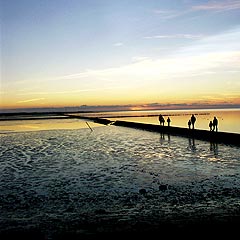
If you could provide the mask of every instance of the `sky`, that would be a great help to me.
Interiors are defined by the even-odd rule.
[[[151,106],[204,105],[240,105],[240,0],[222,0],[216,1],[194,0],[94,0],[1,0],[0,24],[1,61],[0,104],[2,109],[36,108],[78,106],[116,106],[127,105],[135,109]]]

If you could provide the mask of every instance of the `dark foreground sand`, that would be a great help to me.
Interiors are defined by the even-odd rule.
[[[58,225],[58,230],[50,237],[44,233],[48,227],[46,223],[46,228],[42,229],[37,227],[32,229],[29,229],[0,233],[0,240],[11,239],[22,239],[26,240],[31,239],[35,240],[40,239],[100,239],[130,238],[139,239],[145,239],[149,237],[156,239],[160,239],[174,237],[187,239],[198,238],[205,238],[209,239],[209,237],[216,239],[217,238],[226,237],[229,239],[234,239],[239,233],[239,227],[240,221],[239,217],[230,217],[226,216],[224,220],[217,220],[212,216],[205,217],[201,216],[195,216],[199,219],[185,220],[184,215],[180,220],[178,216],[175,216],[177,222],[167,221],[163,221],[159,218],[144,219],[139,219],[135,222],[122,222],[107,216],[103,213],[101,217],[99,216],[95,222],[78,222],[59,223],[59,220],[52,224]],[[60,224],[64,224],[61,227]]]
[[[89,199],[90,196],[82,197],[79,201],[88,201],[92,208],[84,211],[72,208],[69,205],[67,210],[72,217],[67,220],[56,218],[40,220],[37,225],[35,224],[25,227],[23,222],[22,226],[14,228],[14,221],[8,221],[10,231],[1,231],[0,239],[94,239],[137,238],[149,238],[160,239],[172,237],[195,238],[213,238],[225,236],[230,239],[238,234],[240,221],[240,195],[237,177],[231,175],[231,185],[218,178],[205,180],[201,182],[193,182],[187,185],[159,185],[159,189],[153,190],[139,189],[139,193],[132,193],[116,196],[102,196],[105,200],[101,198],[101,193],[95,202]],[[11,207],[6,204],[4,207]]]

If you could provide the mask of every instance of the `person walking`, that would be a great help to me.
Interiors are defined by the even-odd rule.
[[[191,126],[191,120],[189,120],[188,123],[188,127],[190,130]]]
[[[192,129],[196,128],[195,127],[196,118],[193,113],[191,117]]]

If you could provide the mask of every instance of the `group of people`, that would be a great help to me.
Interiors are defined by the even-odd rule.
[[[196,118],[192,113],[192,115],[188,122],[188,127],[190,130],[191,126],[192,124],[192,129],[194,129],[196,120]]]
[[[165,120],[162,114],[160,114],[159,117],[160,126],[164,126],[165,122]],[[169,117],[167,119],[168,126],[170,126],[170,123],[171,121]]]
[[[218,129],[218,121],[216,117],[214,116],[213,120],[209,122],[209,125],[210,131],[217,131]],[[193,113],[192,115],[188,122],[188,128],[191,129],[191,125],[193,130],[195,127],[196,118]],[[165,122],[165,120],[162,114],[160,114],[159,117],[160,126],[164,126]],[[171,121],[169,117],[167,119],[168,126],[170,126],[170,123]]]
[[[210,131],[217,131],[218,129],[218,121],[216,117],[214,117],[212,121],[209,122],[209,125]]]

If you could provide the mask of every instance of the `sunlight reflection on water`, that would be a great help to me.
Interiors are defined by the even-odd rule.
[[[90,116],[111,117],[108,119],[115,120],[119,120],[137,122],[155,124],[159,124],[158,118],[158,114],[163,114],[166,122],[168,115],[171,120],[171,126],[188,128],[187,123],[192,114],[196,114],[197,121],[196,122],[196,128],[200,129],[209,130],[209,121],[213,119],[214,115],[218,118],[219,126],[218,124],[219,131],[227,132],[240,133],[240,109],[204,109],[202,110],[163,110],[159,111],[155,110],[149,111],[134,111],[118,112],[114,112],[96,113],[87,114],[85,115]],[[83,115],[81,114],[75,114],[78,115]]]
[[[42,119],[38,119],[36,120],[22,120],[0,121],[0,132],[5,132],[18,131],[16,132],[23,131],[33,131],[50,130],[67,129],[71,129],[90,128],[97,127],[102,125],[92,122],[88,122],[89,126],[85,123],[87,122],[77,119],[46,119],[40,120]]]

